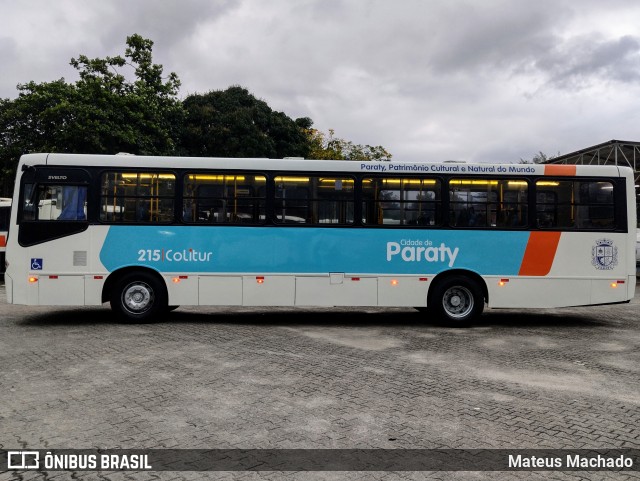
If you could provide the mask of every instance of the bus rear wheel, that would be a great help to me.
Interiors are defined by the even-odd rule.
[[[135,272],[127,275],[117,281],[111,294],[110,303],[112,310],[123,320],[130,322],[149,322],[167,312],[167,296],[165,286],[154,276],[145,272]]]
[[[480,316],[484,308],[484,298],[482,290],[477,282],[465,276],[460,275],[456,275],[445,278],[437,284],[429,297],[428,308],[440,323],[449,327],[466,327]]]

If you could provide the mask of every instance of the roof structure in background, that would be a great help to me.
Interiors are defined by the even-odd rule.
[[[635,176],[636,194],[636,201],[638,209],[638,215],[640,220],[640,142],[613,140],[567,154],[550,159],[545,163],[558,164],[597,165],[610,165],[627,166],[632,168]]]
[[[640,173],[640,142],[613,140],[567,154],[552,158],[546,163],[561,164],[594,165],[618,165],[631,167],[638,176]]]

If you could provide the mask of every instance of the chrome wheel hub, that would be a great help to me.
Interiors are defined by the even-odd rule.
[[[141,282],[136,282],[128,285],[123,291],[122,299],[124,307],[132,313],[141,313],[146,311],[153,305],[154,297],[153,289],[148,284]]]
[[[463,286],[453,286],[445,291],[442,301],[443,308],[449,317],[457,319],[463,318],[472,312],[474,305],[474,297],[470,290]]]

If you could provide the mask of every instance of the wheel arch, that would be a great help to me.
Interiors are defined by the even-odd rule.
[[[436,275],[430,283],[427,295],[427,305],[429,305],[429,301],[436,286],[441,282],[451,276],[463,276],[475,281],[482,290],[484,301],[488,304],[489,300],[488,289],[486,282],[479,274],[473,271],[464,269],[453,269],[444,271]]]
[[[110,300],[113,288],[117,285],[118,281],[125,276],[133,273],[142,272],[151,275],[156,278],[165,289],[165,294],[168,295],[168,290],[165,279],[163,277],[158,271],[147,267],[137,266],[127,266],[129,267],[124,267],[110,273],[105,282],[102,291],[102,303],[107,302]]]

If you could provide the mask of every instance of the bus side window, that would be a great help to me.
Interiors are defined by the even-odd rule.
[[[569,230],[577,229],[582,230],[592,230],[611,229],[615,227],[614,188],[612,182],[602,181],[554,180],[541,180],[537,182],[536,209],[537,227],[542,228],[553,228]]]
[[[362,182],[362,195],[363,223],[367,225],[425,226],[432,226],[439,225],[441,202],[440,180],[428,178],[364,178]]]
[[[171,173],[157,172],[104,172],[102,176],[102,182],[100,205],[100,220],[104,222],[124,223],[128,222],[145,223],[169,223],[173,221],[173,216],[175,188],[175,175]]]
[[[22,212],[20,220],[25,221],[30,221],[35,220],[37,202],[34,198],[34,184],[25,184],[24,187],[23,193]]]
[[[182,218],[184,222],[191,223],[255,224],[264,223],[266,207],[266,177],[262,175],[223,173],[216,173],[203,174],[195,173],[186,174],[184,178]]]
[[[311,179],[307,177],[280,176],[275,178],[275,197],[274,202],[275,218],[275,222],[280,224],[291,223],[296,223],[303,224],[312,222],[311,214],[310,197]]]
[[[23,207],[22,220],[57,221],[55,220],[68,221],[82,221],[86,220],[86,212],[87,186],[60,185],[38,185],[34,194],[32,185],[25,185],[25,195]]]
[[[455,178],[450,180],[450,213],[451,225],[455,227],[468,227],[513,229],[526,227],[528,221],[527,215],[528,189],[528,182],[524,179],[501,179],[481,178],[471,179]]]
[[[600,229],[611,228],[615,227],[614,201],[613,193],[614,189],[612,182],[579,182],[578,195],[577,223],[579,228]]]
[[[550,191],[544,191],[538,190],[536,196],[536,215],[537,227],[544,228],[552,228],[556,226],[556,215],[557,197],[555,193]]]

